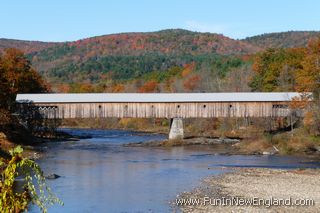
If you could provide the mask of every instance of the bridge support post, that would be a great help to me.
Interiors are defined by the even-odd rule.
[[[172,118],[170,124],[169,140],[173,140],[182,139],[184,138],[183,121],[182,118]]]

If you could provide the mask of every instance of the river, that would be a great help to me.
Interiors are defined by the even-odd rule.
[[[82,139],[78,141],[52,142],[45,144],[46,153],[45,157],[38,161],[46,174],[54,173],[62,176],[55,180],[48,180],[48,183],[57,196],[64,202],[64,206],[55,205],[49,208],[49,212],[73,212],[77,213],[84,212],[170,212],[171,208],[169,202],[175,199],[177,194],[184,191],[189,191],[194,187],[198,186],[202,178],[211,175],[215,175],[228,171],[228,167],[260,167],[283,168],[301,168],[320,167],[319,163],[310,162],[310,160],[302,157],[276,156],[256,156],[226,155],[220,154],[216,146],[178,147],[165,148],[161,147],[124,147],[126,143],[160,140],[166,139],[166,135],[156,134],[148,134],[130,131],[112,130],[76,129],[65,129],[63,130],[77,136],[90,135],[91,139]],[[29,212],[38,212],[37,207],[32,207]]]

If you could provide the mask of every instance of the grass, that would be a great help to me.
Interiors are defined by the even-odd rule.
[[[261,153],[265,151],[275,150],[273,147],[275,147],[279,150],[279,154],[284,155],[307,154],[314,153],[316,150],[315,146],[320,146],[320,137],[310,136],[306,130],[302,127],[293,130],[293,132],[286,132],[274,134],[262,134],[259,136],[256,135],[250,138],[243,140],[238,146],[240,152],[247,154]]]
[[[255,138],[247,139],[241,142],[238,146],[240,152],[246,154],[256,154],[254,153],[260,154],[264,151],[268,150],[273,148],[272,145],[265,137],[260,137],[262,138]]]
[[[267,136],[270,143],[278,148],[280,152],[280,154],[287,154],[285,155],[292,154],[302,153],[306,154],[314,152],[316,150],[315,147],[316,146],[320,144],[320,137],[310,136],[306,130],[302,127],[295,129],[291,132],[286,132],[278,134],[272,135]]]

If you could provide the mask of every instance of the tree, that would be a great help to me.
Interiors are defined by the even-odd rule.
[[[112,92],[116,93],[120,93],[124,91],[124,89],[125,89],[123,84],[118,83],[118,84],[113,85],[112,90]]]
[[[315,98],[319,99],[320,89],[320,38],[316,40],[314,40],[309,42],[306,52],[307,52],[302,62],[302,68],[298,70],[296,74],[297,82],[297,87],[298,91],[305,92],[313,92]]]
[[[195,75],[185,80],[183,84],[185,90],[189,91],[193,91],[198,88],[201,78],[199,75]]]
[[[8,79],[6,77],[5,69],[4,69],[2,64],[1,61],[1,57],[0,59],[0,108],[2,108],[6,109],[8,105],[7,100],[8,97],[10,93],[10,89]]]
[[[31,202],[36,205],[40,208],[42,212],[47,212],[47,207],[55,203],[63,204],[51,191],[51,190],[45,183],[45,178],[41,169],[38,164],[31,160],[27,158],[22,157],[23,150],[19,145],[17,147],[10,151],[11,158],[7,160],[0,159],[0,170],[2,171],[0,175],[1,176],[0,183],[0,212],[8,213],[15,212],[22,212],[26,210],[28,206],[29,202]],[[24,179],[24,184],[22,188],[23,190],[19,192],[14,191],[14,186],[16,179],[21,175]]]
[[[225,79],[226,80],[225,85],[223,89],[223,91],[234,92],[246,92],[250,91],[250,87],[248,85],[251,79],[252,79],[253,73],[251,66],[247,65],[243,65],[243,66],[239,68],[235,68],[230,71],[227,75]]]
[[[320,38],[310,41],[306,50],[306,55],[302,63],[303,68],[299,70],[296,74],[297,82],[297,90],[301,92],[312,92],[313,94],[314,102],[308,115],[312,114],[313,119],[311,125],[307,125],[310,121],[305,123],[307,128],[309,127],[311,133],[312,131],[314,135],[320,135]]]
[[[50,90],[48,85],[41,77],[31,66],[30,62],[24,55],[20,50],[12,48],[6,49],[4,53],[0,59],[0,69],[1,75],[0,77],[1,85],[0,89],[2,94],[1,99],[1,107],[9,109],[13,105],[15,101],[15,97],[17,93],[35,93],[46,92]]]
[[[187,64],[184,65],[184,69],[182,70],[181,75],[183,78],[189,75],[195,68],[196,63],[195,62],[191,62],[193,63]]]
[[[250,87],[255,91],[264,91],[268,92],[275,91],[294,91],[296,82],[295,74],[297,70],[302,68],[301,63],[305,55],[305,49],[297,48],[295,49],[268,49],[262,53],[258,54],[254,61],[253,66],[253,70],[255,71],[255,75],[250,83]]]
[[[158,83],[156,81],[152,80],[147,82],[144,85],[138,89],[138,92],[143,93],[148,93],[157,92],[159,88],[158,87]]]
[[[61,84],[57,86],[57,88],[58,92],[67,93],[70,91],[70,86],[67,84]]]

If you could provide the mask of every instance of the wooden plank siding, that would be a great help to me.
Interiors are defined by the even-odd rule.
[[[31,106],[37,107],[39,111],[44,117],[49,118],[99,118],[97,117],[106,118],[112,117],[121,118],[202,118],[236,117],[284,117],[290,115],[289,102],[206,102],[197,102],[167,103],[141,103],[129,102],[127,103],[35,103]]]

